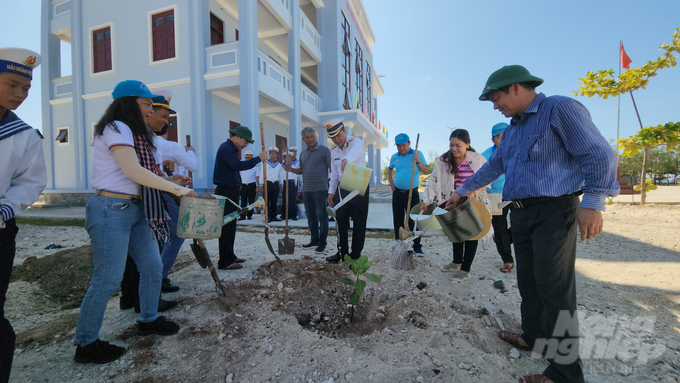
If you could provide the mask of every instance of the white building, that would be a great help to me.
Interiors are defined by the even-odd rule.
[[[319,123],[341,116],[353,135],[365,139],[368,166],[374,169],[371,184],[380,183],[380,150],[388,145],[385,134],[378,130],[378,98],[384,91],[373,65],[372,47],[375,37],[361,0],[42,0],[42,99],[44,146],[48,172],[47,193],[91,193],[93,127],[112,100],[111,93],[118,81],[129,79],[143,81],[151,90],[166,89],[173,92],[171,107],[176,111],[170,132],[182,145],[189,134],[199,160],[199,170],[193,175],[195,189],[211,189],[215,154],[221,143],[228,139],[230,127],[241,124],[249,127],[254,133],[255,147],[249,149],[259,153],[259,122],[264,124],[265,146],[301,146],[300,130],[308,126],[317,128],[321,143],[332,147]],[[60,42],[71,44],[72,75],[61,77]]]

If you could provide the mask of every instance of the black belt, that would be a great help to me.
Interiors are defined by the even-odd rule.
[[[244,183],[243,186],[247,186],[250,185],[255,184],[255,182],[251,182],[253,183]]]
[[[402,192],[400,193],[406,194],[410,192],[412,190],[416,192],[417,192],[418,187],[417,189],[417,187],[410,190],[407,189],[407,190],[400,189],[395,187],[395,191]]]
[[[557,197],[537,197],[518,200],[512,201],[511,206],[514,208],[520,208],[518,209],[527,208],[537,205],[550,202],[554,202],[579,196],[584,193],[580,190],[571,194],[567,194]]]

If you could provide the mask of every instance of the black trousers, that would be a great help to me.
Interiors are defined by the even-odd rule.
[[[283,208],[281,216],[285,219],[285,207],[286,202],[285,197],[287,192],[288,198],[288,204],[289,208],[288,217],[292,219],[293,218],[298,218],[297,197],[298,189],[295,184],[295,180],[289,180],[284,182],[283,199]]]
[[[578,356],[579,331],[578,326],[575,273],[575,263],[577,232],[577,214],[580,202],[577,196],[562,197],[526,208],[513,208],[511,217],[512,235],[517,261],[517,273],[518,285],[522,299],[521,307],[523,338],[535,351],[543,353],[550,365],[543,373],[554,382],[584,382],[581,360]],[[546,344],[559,345],[559,351],[542,346]],[[566,324],[564,320],[574,317]]]
[[[277,216],[277,212],[278,198],[280,189],[280,185],[278,181],[266,181],[268,205],[267,207],[268,211],[268,219],[271,220]]]
[[[5,222],[5,228],[0,230],[0,382],[8,382],[9,380],[15,346],[15,334],[11,325],[4,315],[4,305],[9,284],[16,250],[15,240],[18,229],[14,219]]]
[[[512,242],[511,231],[507,224],[507,215],[510,208],[510,205],[503,207],[502,215],[492,215],[492,224],[494,231],[494,239],[498,253],[499,253],[504,263],[514,263],[511,246]]]
[[[409,190],[403,190],[398,188],[393,191],[392,200],[393,223],[395,234],[395,239],[399,240],[399,228],[403,227],[405,216],[405,214],[411,214],[406,210],[410,207],[416,206],[420,204],[420,200],[417,187],[413,189],[410,203],[407,206]],[[417,249],[421,248],[421,238],[416,238],[413,243],[413,248]],[[414,231],[414,221],[409,218],[409,228]]]
[[[473,241],[468,241],[457,243],[453,243],[453,263],[461,264],[460,268],[462,271],[469,272],[475,256],[478,245],[478,239]]]
[[[337,227],[339,231],[339,251],[342,257],[347,254],[353,259],[358,259],[361,255],[365,241],[366,225],[368,213],[369,201],[369,188],[368,186],[364,196],[358,195],[341,207],[336,212]],[[351,251],[349,251],[348,232],[350,225],[350,216],[352,220],[353,237]],[[343,189],[339,189],[342,198],[346,197],[351,192]]]
[[[240,206],[243,208],[255,202],[256,196],[256,184],[255,182],[246,184],[241,185],[240,196],[241,197]],[[251,219],[253,214],[253,210],[248,211],[248,212],[241,215],[241,220],[247,216],[248,219]]]
[[[219,239],[219,256],[218,267],[226,267],[234,263],[237,258],[234,252],[234,246],[236,231],[236,221],[235,219],[222,227],[221,235]],[[240,187],[221,186],[216,186],[215,193],[218,195],[224,196],[234,201],[239,197],[239,191]],[[225,203],[224,212],[224,216],[236,211],[238,210],[232,203]]]

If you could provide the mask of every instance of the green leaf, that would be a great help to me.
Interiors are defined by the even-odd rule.
[[[366,285],[366,282],[362,280],[358,280],[355,282],[355,286],[354,291],[355,292],[359,295],[363,294],[364,289]]]
[[[353,285],[354,283],[355,282],[351,279],[346,277],[342,277],[342,282],[349,285]]]
[[[367,274],[364,274],[366,278],[372,281],[372,282],[376,282],[376,283],[380,282],[380,277],[377,275],[369,273],[365,273]]]
[[[345,262],[349,264],[354,264],[355,262],[351,257],[350,259],[349,255],[345,254],[343,259],[344,259]]]
[[[360,295],[355,292],[357,291],[353,291],[350,297],[350,303],[352,306],[356,306],[359,303],[360,299]]]

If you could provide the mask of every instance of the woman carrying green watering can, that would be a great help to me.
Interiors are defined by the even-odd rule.
[[[453,194],[456,189],[476,172],[486,161],[482,155],[477,153],[470,145],[470,139],[468,131],[463,129],[455,129],[449,137],[449,150],[438,158],[431,176],[428,181],[421,206],[421,210],[426,210],[428,205],[434,202],[438,206],[444,204]],[[445,272],[454,272],[453,279],[463,279],[467,278],[477,250],[478,240],[469,240],[464,242],[453,243],[453,261],[440,269]],[[468,193],[467,198],[474,198],[483,203],[490,212],[490,204],[485,187],[475,192]],[[489,233],[482,239],[487,242]]]

